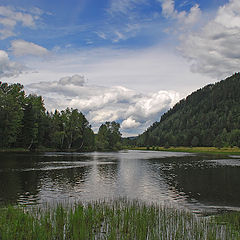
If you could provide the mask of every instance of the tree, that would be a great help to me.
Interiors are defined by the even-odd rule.
[[[29,148],[27,149],[35,148],[39,143],[43,143],[45,134],[44,133],[46,126],[43,126],[43,120],[45,116],[45,109],[42,98],[41,96],[33,95],[29,95],[29,96],[25,98],[24,111],[23,109],[24,114],[22,122],[23,127],[22,128],[21,137],[23,146]]]
[[[64,130],[66,138],[67,144],[67,148],[69,149],[71,148],[73,143],[77,140],[80,140],[78,148],[81,148],[83,145],[83,140],[84,142],[83,135],[85,129],[88,125],[89,124],[87,120],[83,114],[76,109],[71,109],[71,111],[68,107],[66,110],[61,112],[63,117]]]
[[[28,149],[32,149],[43,146],[44,147],[52,147],[60,149],[69,149],[73,148],[79,150],[94,149],[94,134],[87,120],[83,114],[76,109],[70,109],[68,108],[60,112],[56,110],[52,113],[46,112],[43,100],[41,96],[31,94],[26,97],[22,84],[9,84],[0,82],[0,147],[23,147]],[[113,128],[115,127],[113,123]]]
[[[121,148],[121,134],[119,130],[120,128],[120,124],[114,121],[110,122],[106,122],[100,126],[96,139],[96,145],[98,150],[116,150]]]
[[[0,117],[1,121],[0,128],[1,137],[0,142],[1,146],[6,147],[13,147],[16,143],[19,133],[20,135],[22,124],[23,112],[23,108],[22,108],[25,96],[25,92],[23,90],[23,86],[20,84],[15,84],[9,85],[5,83],[0,82]]]
[[[194,136],[191,142],[191,146],[195,147],[198,146],[199,142],[199,140],[197,136]]]
[[[153,124],[142,134],[137,139],[137,144],[141,146],[142,144],[146,145],[156,145],[163,146],[167,141],[169,145],[184,146],[227,146],[240,145],[236,131],[240,130],[240,90],[240,72],[230,77],[214,84],[210,84],[194,92],[178,103],[161,117],[160,121]]]

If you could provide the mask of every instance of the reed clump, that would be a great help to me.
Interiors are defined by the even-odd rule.
[[[25,240],[36,239],[40,240],[65,239],[81,240],[92,239],[134,239],[138,240],[153,239],[174,240],[172,239],[191,240],[236,239],[240,239],[239,229],[231,228],[231,223],[227,224],[220,221],[215,221],[214,218],[202,218],[184,210],[179,210],[174,208],[152,204],[148,205],[138,201],[131,201],[124,199],[109,201],[100,201],[88,203],[80,203],[70,206],[64,206],[59,204],[53,208],[48,207],[44,208],[28,208],[8,206],[0,209],[0,239]]]

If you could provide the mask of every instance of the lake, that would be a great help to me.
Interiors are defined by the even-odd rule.
[[[0,204],[42,205],[47,204],[56,204],[57,202],[68,203],[73,203],[77,201],[89,201],[103,199],[111,199],[121,197],[125,197],[129,199],[137,199],[147,202],[175,205],[181,208],[187,208],[194,212],[203,212],[201,211],[213,212],[225,210],[240,210],[240,156],[221,156],[198,154],[181,153],[148,151],[130,151],[110,152],[75,153],[54,152],[38,153],[0,153]]]

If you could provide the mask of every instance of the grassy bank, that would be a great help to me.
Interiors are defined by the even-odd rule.
[[[30,150],[25,148],[0,148],[0,152],[7,152],[11,153],[12,151],[12,153],[17,152],[77,152],[77,150],[75,149],[70,149],[70,150],[68,149],[62,150],[54,148],[40,147],[38,147],[38,148]]]
[[[226,222],[226,218],[223,225],[219,216],[218,220],[206,218],[200,218],[186,211],[165,207],[160,207],[156,205],[146,205],[137,201],[120,200],[109,203],[101,202],[97,202],[85,205],[80,203],[68,208],[60,205],[53,209],[47,209],[43,210],[39,209],[28,209],[9,207],[0,209],[0,239],[16,239],[20,240],[37,239],[108,239],[161,239],[165,240],[172,239],[177,239],[192,240],[197,239],[201,240],[206,239],[210,240],[219,239],[240,239],[239,227],[232,227],[233,224]]]
[[[134,148],[129,148],[127,149],[134,150],[145,150],[162,151],[179,152],[198,153],[217,154],[225,154],[236,155],[240,155],[240,148],[236,147],[226,147],[222,148],[210,147],[171,147],[167,148],[163,147],[132,147]]]
[[[0,152],[29,152],[29,150],[24,148],[0,148]]]

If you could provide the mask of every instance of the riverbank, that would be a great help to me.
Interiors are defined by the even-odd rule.
[[[223,219],[220,216],[207,218],[197,216],[192,213],[186,211],[159,205],[147,205],[139,201],[117,200],[116,201],[108,202],[99,201],[86,204],[79,203],[69,207],[65,207],[62,205],[58,205],[53,209],[49,207],[45,209],[36,208],[28,209],[30,208],[12,207],[0,208],[0,240],[11,239],[25,240],[32,239],[92,239],[162,239],[166,240],[171,239],[213,239],[211,240],[220,239],[240,239],[239,225],[240,213],[225,215]]]
[[[240,148],[236,147],[226,147],[222,148],[210,147],[167,147],[169,148],[163,147],[159,147],[155,146],[157,147],[123,147],[123,149],[128,150],[138,150],[149,151],[147,150],[154,151],[160,151],[179,152],[198,153],[215,154],[236,155],[240,155]],[[8,148],[0,149],[0,152],[51,152],[80,152],[76,149],[69,149],[61,150],[52,148],[48,148],[42,147],[43,148],[38,148],[32,151],[28,149],[20,148]],[[100,152],[107,152],[112,151],[114,150],[109,150],[105,149],[107,150],[103,150]],[[96,150],[90,149],[92,150],[81,151],[84,152],[91,152]]]
[[[23,148],[3,148],[1,149],[0,147],[0,152],[9,153],[15,153],[20,152],[18,153],[24,152],[22,153],[27,152],[47,152],[52,151],[56,152],[54,151],[60,151],[52,148],[47,148],[43,147],[45,148],[40,148],[32,150],[27,149]]]
[[[0,148],[0,153],[13,153],[20,152],[18,153],[25,152],[66,152],[70,153],[85,152],[92,152],[96,151],[101,152],[116,152],[123,149],[106,149],[98,150],[94,148],[85,149],[81,149],[81,151],[78,149],[60,149],[52,148],[41,147],[31,150],[23,148]]]
[[[130,147],[129,150],[142,150],[161,151],[180,152],[197,153],[216,154],[236,155],[240,155],[240,148],[236,147],[227,147],[223,148],[209,147],[171,147],[167,148],[163,147]]]
[[[3,148],[1,149],[0,147],[0,152],[12,153],[17,152],[24,152],[22,153],[27,152],[74,152],[72,153],[77,152],[79,152],[79,150],[75,149],[61,149],[63,150],[52,148],[51,148],[42,147],[38,148],[31,150],[23,148]],[[92,150],[84,150],[81,152],[86,152],[95,151],[91,149]]]

